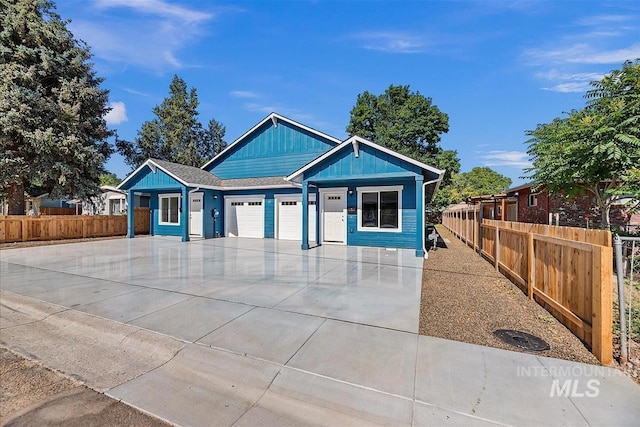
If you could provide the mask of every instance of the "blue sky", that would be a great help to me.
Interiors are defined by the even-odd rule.
[[[71,19],[70,28],[76,37],[89,43],[98,75],[105,78],[104,87],[109,90],[113,109],[106,121],[125,139],[133,140],[142,123],[153,118],[152,108],[166,98],[170,81],[176,73],[199,92],[201,122],[205,124],[213,117],[227,127],[226,141],[231,142],[273,111],[339,138],[345,138],[349,115],[358,94],[366,90],[379,95],[391,84],[411,85],[411,89],[432,98],[434,104],[449,116],[451,130],[442,137],[442,148],[458,150],[464,172],[476,166],[490,166],[519,184],[527,163],[525,131],[583,105],[588,83],[621,66],[625,59],[640,58],[640,3],[629,1],[444,1],[396,2],[374,1],[259,1],[243,2],[144,0],[58,0],[56,9],[63,19]],[[116,154],[107,162],[107,168],[123,179],[130,170]]]

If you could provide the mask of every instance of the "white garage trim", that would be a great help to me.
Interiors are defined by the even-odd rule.
[[[264,195],[240,195],[236,196],[224,196],[225,206],[225,236],[230,237],[243,237],[264,238],[264,233],[265,223],[264,225],[265,210]]]
[[[285,240],[293,240],[302,241],[302,194],[283,194],[273,196],[275,200],[274,221],[274,235],[276,239]],[[316,238],[316,194],[309,194],[309,202],[308,206],[309,214],[309,232],[308,236],[309,242],[315,242]]]

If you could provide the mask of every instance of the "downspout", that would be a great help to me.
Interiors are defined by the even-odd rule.
[[[438,189],[441,182],[444,176],[445,172],[443,171],[437,179],[429,181],[423,183],[422,194],[422,229],[424,234],[426,226],[426,217],[425,213],[426,205],[425,200],[426,190],[426,186],[435,183],[437,183],[434,189],[434,196]],[[426,246],[426,235],[424,235],[422,241],[422,247],[424,254],[424,259],[428,259],[428,252]]]

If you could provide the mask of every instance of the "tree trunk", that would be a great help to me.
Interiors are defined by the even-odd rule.
[[[610,219],[610,208],[611,206],[608,202],[605,206],[601,206],[600,213],[601,211],[601,220],[602,228],[606,230],[611,230]]]
[[[24,186],[23,181],[20,179],[16,181],[12,181],[9,185],[8,192],[8,215],[25,215],[25,207]]]

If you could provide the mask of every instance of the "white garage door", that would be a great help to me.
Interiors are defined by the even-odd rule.
[[[302,240],[302,200],[301,196],[294,196],[290,197],[277,197],[277,238],[283,240]],[[308,207],[309,215],[309,241],[313,242],[316,238],[316,206],[315,195],[310,195],[310,199]]]
[[[245,237],[264,238],[264,200],[261,198],[227,198],[225,201],[225,235],[228,237]]]

